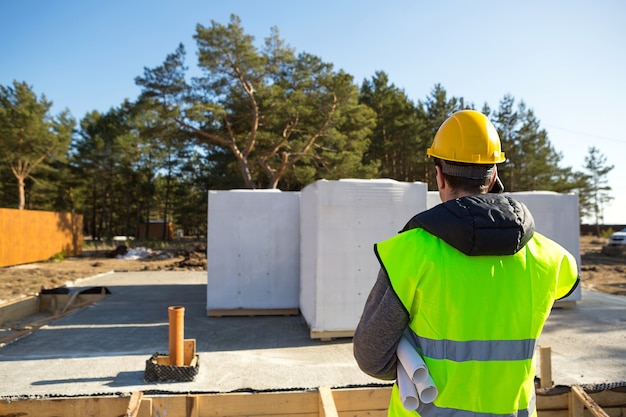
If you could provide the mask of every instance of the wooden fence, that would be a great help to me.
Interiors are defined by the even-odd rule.
[[[137,237],[139,241],[148,240],[172,240],[174,235],[174,224],[171,222],[166,223],[160,220],[152,220],[148,222],[140,222],[138,225],[138,230]],[[165,229],[165,236],[164,233],[164,228]]]
[[[83,238],[82,231],[83,216],[78,214],[0,208],[0,267],[36,262],[46,260],[61,252],[66,256],[75,256],[81,254]]]

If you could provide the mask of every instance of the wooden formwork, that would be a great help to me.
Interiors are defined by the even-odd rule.
[[[175,416],[192,417],[265,417],[269,416],[288,417],[382,417],[387,415],[391,385],[371,387],[341,388],[321,387],[317,389],[288,391],[211,393],[156,395],[140,392],[126,395],[36,398],[0,398],[0,417],[17,416],[57,417],[112,416],[147,417]],[[536,384],[538,417],[626,417],[626,383],[610,384],[605,388],[574,386],[552,386],[550,347],[541,347],[539,352],[540,374]],[[47,295],[42,299],[24,299],[0,310],[0,319],[11,319],[30,314],[34,311],[48,311],[54,314],[29,324],[23,332],[32,332],[48,322],[105,296],[104,288],[100,294],[61,294]],[[195,339],[192,353],[185,356],[195,356]],[[0,343],[8,342],[2,338]]]
[[[126,416],[140,417],[175,416],[193,417],[214,416],[250,416],[311,417],[324,416],[328,417],[349,416],[359,417],[364,416],[379,417],[386,416],[391,387],[376,388],[333,389],[322,387],[317,390],[281,392],[241,392],[218,394],[209,394],[152,396],[136,393],[129,397],[82,397],[78,398],[30,399],[7,401],[0,401],[0,416],[15,415],[34,415],[41,417]]]
[[[626,386],[613,388],[597,389],[586,389],[581,386],[576,386],[571,387],[563,386],[554,387],[548,390],[539,390],[537,394],[537,408],[539,417],[619,417],[626,415]]]
[[[103,287],[99,293],[82,293],[78,292],[71,294],[40,294],[36,296],[31,296],[10,302],[0,307],[0,327],[7,331],[0,338],[0,347],[17,340],[39,329],[52,321],[60,318],[72,312],[102,299],[107,296],[107,290]]]
[[[159,417],[167,415],[189,417],[265,417],[269,416],[286,417],[386,417],[391,391],[391,385],[378,386],[343,388],[321,387],[317,389],[291,391],[210,393],[155,395],[138,392],[127,395],[40,398],[36,399],[20,398],[0,399],[0,417],[10,416],[67,417],[102,416]],[[540,377],[536,379],[538,417],[626,417],[626,383],[607,384],[598,387],[568,386],[551,386],[550,347],[543,347],[540,351]]]
[[[338,388],[321,387],[316,390],[273,392],[244,392],[180,395],[146,395],[138,391],[130,396],[110,396],[4,400],[0,401],[0,416],[35,415],[39,417],[129,416],[136,417],[180,416],[187,417],[253,417],[257,416],[300,417],[386,417],[391,390],[390,386],[378,387]],[[569,387],[561,386],[547,390],[539,389],[537,397],[538,417],[618,417],[626,415],[626,387],[589,392],[578,386]]]

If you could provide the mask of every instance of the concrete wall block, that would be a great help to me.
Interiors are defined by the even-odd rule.
[[[209,191],[207,247],[207,309],[265,309],[298,308],[299,300],[300,244],[299,193],[270,190]]]
[[[364,304],[378,273],[379,265],[373,250],[374,243],[390,237],[399,232],[412,216],[426,209],[426,183],[406,183],[389,180],[350,180],[330,181],[320,180],[306,187],[301,192],[300,218],[301,236],[300,310],[312,329],[324,331],[337,331],[354,330],[360,318]]]

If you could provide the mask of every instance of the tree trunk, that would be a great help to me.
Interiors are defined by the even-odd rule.
[[[24,210],[25,204],[25,185],[24,178],[20,176],[20,177],[17,178],[18,180],[19,204],[18,207],[19,210]]]

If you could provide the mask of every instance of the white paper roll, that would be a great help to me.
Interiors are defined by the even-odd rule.
[[[405,409],[410,410],[416,410],[419,405],[419,401],[416,386],[411,379],[404,368],[401,363],[398,363],[397,370],[397,382],[401,401]]]
[[[403,336],[400,341],[397,350],[397,355],[400,362],[401,362],[407,373],[414,383],[425,382],[428,376],[428,372],[427,367],[422,358],[419,354],[416,349],[406,336]]]
[[[438,390],[433,381],[430,375],[428,375],[426,381],[420,382],[415,384],[418,395],[421,402],[425,403],[429,403],[433,402],[436,398],[438,394]]]

